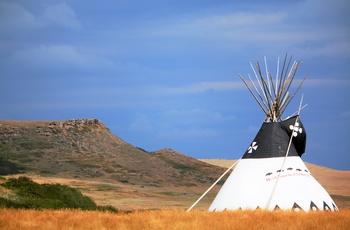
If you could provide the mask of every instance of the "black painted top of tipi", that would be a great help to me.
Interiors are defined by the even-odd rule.
[[[260,158],[281,157],[285,157],[286,155],[291,136],[293,135],[292,142],[289,151],[288,156],[301,156],[305,152],[306,144],[306,133],[304,128],[298,116],[295,116],[280,122],[264,122],[261,127],[259,131],[251,144],[245,153],[242,158]]]

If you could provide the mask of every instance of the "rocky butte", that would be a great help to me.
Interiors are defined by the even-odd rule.
[[[156,185],[169,184],[183,186],[193,186],[209,184],[219,177],[223,169],[197,160],[170,149],[165,149],[152,152],[133,146],[111,133],[109,129],[98,119],[73,119],[61,121],[0,121],[0,144],[1,160],[13,163],[24,172],[30,172],[45,176],[54,176],[68,178],[94,178],[111,180],[120,182],[146,185],[151,184]]]

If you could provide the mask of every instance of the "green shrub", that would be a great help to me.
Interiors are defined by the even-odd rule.
[[[67,208],[71,209],[94,210],[106,210],[115,212],[117,211],[114,207],[110,206],[97,206],[95,202],[90,198],[84,195],[78,190],[65,185],[57,184],[39,184],[26,177],[19,177],[18,179],[14,178],[8,179],[2,186],[12,190],[19,196],[18,201],[11,201],[4,199],[0,199],[0,207],[24,208],[35,209],[60,209]]]
[[[6,199],[2,197],[0,197],[0,208],[21,208],[21,205],[17,203],[14,201]]]

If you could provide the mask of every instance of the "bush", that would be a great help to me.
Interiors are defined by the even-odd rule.
[[[65,185],[57,184],[39,184],[26,177],[19,177],[18,179],[14,178],[8,179],[2,186],[12,190],[20,197],[17,202],[13,201],[9,201],[5,199],[0,200],[0,206],[19,208],[42,209],[61,209],[66,208],[71,209],[94,210],[106,210],[115,212],[117,211],[114,207],[110,206],[97,206],[94,201],[90,198],[84,195],[78,190]]]
[[[0,197],[0,208],[21,208],[21,205],[11,200],[6,199],[2,197]]]

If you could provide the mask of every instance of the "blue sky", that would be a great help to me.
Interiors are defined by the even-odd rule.
[[[350,170],[349,132],[350,128],[349,78],[350,68],[350,2],[346,0],[264,1],[162,1],[158,0],[140,1],[108,1],[0,0],[0,120],[62,120],[74,118],[99,118],[117,136],[134,145],[149,151],[172,148],[184,154],[197,158],[212,158],[239,159],[250,144],[265,118],[264,114],[236,74],[253,75],[249,62],[263,62],[266,55],[269,72],[276,73],[277,57],[284,58],[286,53],[293,55],[293,60],[303,61],[295,78],[301,79],[308,73],[308,78],[284,116],[296,112],[302,93],[307,106],[300,114],[308,135],[308,141],[304,161],[333,168]]]

